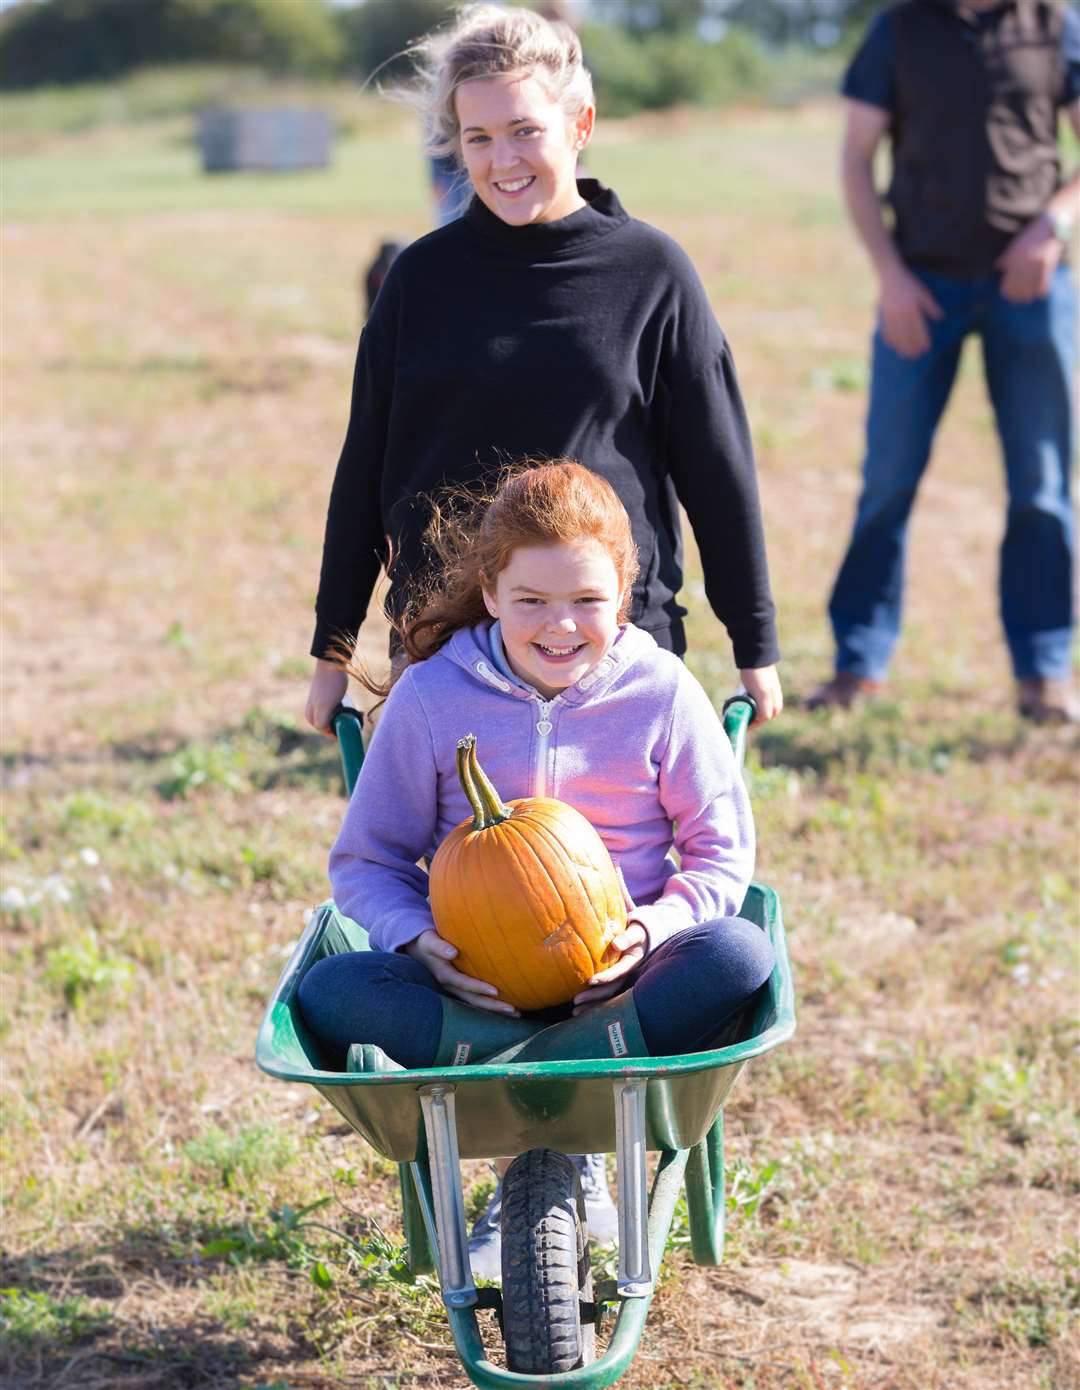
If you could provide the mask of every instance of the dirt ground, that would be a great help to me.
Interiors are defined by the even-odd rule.
[[[320,198],[283,209],[253,184],[249,206],[143,207],[136,180],[127,207],[9,218],[3,230],[4,484],[3,1268],[0,1272],[0,1383],[9,1390],[432,1390],[464,1384],[431,1283],[403,1285],[395,1168],[365,1147],[315,1095],[260,1075],[251,1054],[264,1003],[311,906],[325,895],[324,859],[342,810],[334,748],[302,725],[311,614],[327,492],[342,433],[359,315],[357,273],[389,226],[382,213],[327,211]],[[872,288],[832,189],[837,116],[830,108],[622,125],[597,142],[594,165],[636,213],[670,230],[693,255],[734,348],[756,438],[790,709],[754,739],[748,770],[761,844],[758,874],[783,898],[798,995],[797,1038],[750,1068],[728,1104],[729,1246],[720,1269],[692,1265],[681,1212],[628,1390],[1064,1390],[1080,1385],[1076,1255],[1077,741],[1070,732],[1033,730],[1016,719],[994,595],[1004,489],[976,345],[971,344],[912,527],[905,633],[886,700],[865,715],[809,715],[801,700],[830,664],[823,608],[855,501]],[[112,190],[172,136],[151,130],[107,145],[71,135],[14,164],[15,193],[89,158]],[[733,687],[730,656],[690,560],[691,666],[717,701]],[[480,1163],[466,1169],[470,1209],[482,1206],[492,1177]],[[386,632],[374,618],[362,636],[370,661],[380,661]],[[388,229],[419,235],[426,217],[419,201]],[[682,192],[705,169],[714,183],[702,206]]]

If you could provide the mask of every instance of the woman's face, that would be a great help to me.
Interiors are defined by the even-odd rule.
[[[576,184],[577,157],[591,135],[594,112],[590,107],[572,121],[536,77],[510,74],[464,82],[455,92],[455,104],[461,130],[462,159],[477,195],[493,214],[513,227],[562,219],[584,205]]]
[[[604,656],[619,634],[618,618],[621,594],[617,571],[609,553],[597,540],[586,540],[515,548],[491,590],[484,590],[484,601],[492,617],[499,619],[504,651],[513,671],[549,699],[575,683]]]

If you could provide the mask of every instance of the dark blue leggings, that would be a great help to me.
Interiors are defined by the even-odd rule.
[[[679,1054],[703,1049],[744,1006],[769,977],[775,960],[771,945],[762,929],[742,918],[725,918],[687,929],[662,943],[629,977],[644,1038],[651,1055]],[[302,979],[297,996],[305,1023],[328,1056],[341,1066],[352,1042],[376,1043],[389,1056],[408,1068],[431,1066],[436,1054],[442,1026],[441,989],[428,969],[411,957],[402,953],[358,952],[330,956],[316,963]],[[552,1023],[569,1015],[569,1007],[549,1013]]]

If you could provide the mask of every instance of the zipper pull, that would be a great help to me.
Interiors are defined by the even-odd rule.
[[[553,701],[545,702],[539,700],[541,717],[539,721],[536,725],[537,732],[543,736],[549,735],[554,727],[548,716]]]

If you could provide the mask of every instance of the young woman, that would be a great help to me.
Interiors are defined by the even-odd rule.
[[[736,1021],[773,968],[772,948],[762,930],[737,916],[752,871],[755,839],[749,804],[724,731],[706,694],[680,660],[626,620],[637,570],[636,549],[627,513],[606,481],[577,464],[563,461],[511,473],[481,513],[447,520],[436,510],[433,537],[446,565],[431,594],[416,601],[398,627],[410,663],[393,686],[329,862],[335,903],[368,930],[372,951],[330,956],[307,972],[298,994],[304,1019],[332,1065],[342,1065],[351,1042],[373,1042],[404,1067],[480,1061],[680,1053],[706,1047]],[[457,777],[456,743],[471,730],[479,733],[484,769],[505,800],[542,794],[570,803],[596,827],[621,874],[630,904],[627,926],[612,945],[618,959],[587,982],[565,1019],[520,1015],[492,986],[455,968],[456,949],[439,935],[431,915],[423,862],[471,811]],[[474,1273],[498,1269],[491,1215],[479,1251],[474,1244]]]
[[[763,721],[781,710],[776,638],[752,448],[730,351],[688,258],[670,238],[627,215],[613,191],[576,176],[577,159],[592,135],[595,114],[590,77],[573,31],[526,10],[476,6],[463,11],[454,30],[422,47],[431,150],[459,158],[475,193],[463,217],[410,245],[392,265],[360,342],[347,432],[331,494],[312,651],[317,660],[307,706],[307,719],[323,733],[345,689],[345,675],[330,655],[342,638],[355,638],[382,566],[390,574],[389,608],[400,615],[408,583],[424,572],[425,497],[448,482],[477,483],[508,458],[579,456],[612,484],[629,513],[640,568],[630,596],[630,615],[663,649],[684,652],[679,504],[686,509],[701,552],[707,597],[731,637],[736,665]]]

